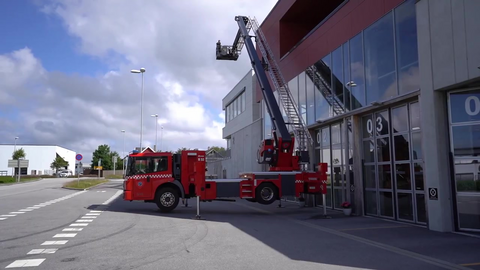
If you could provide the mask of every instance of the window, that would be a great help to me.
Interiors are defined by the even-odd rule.
[[[239,115],[245,111],[246,107],[245,100],[246,102],[246,95],[245,91],[246,87],[242,88],[244,89],[242,93],[235,98],[232,102],[227,105],[226,110],[226,122],[228,122],[232,120]]]
[[[402,94],[420,89],[419,82],[418,49],[417,42],[416,15],[415,4],[415,0],[408,0],[396,9],[395,12],[396,42],[399,84],[399,92]]]
[[[326,84],[325,84],[319,80],[315,80],[315,116],[316,120],[323,120],[328,118],[332,115],[330,114],[331,108],[331,104],[327,101],[326,96],[331,95],[331,82],[330,71],[330,54],[315,64],[316,68],[320,73]]]
[[[351,87],[351,99],[352,109],[360,108],[365,105],[365,87],[364,70],[363,47],[363,43],[362,34],[359,34],[350,40],[350,64],[351,80],[355,86]]]
[[[339,48],[332,52],[332,70],[333,72],[332,83],[335,95],[336,95],[341,103],[342,104],[344,104],[343,87],[343,66],[342,51],[342,47],[339,47]]]
[[[307,99],[306,103],[307,109],[306,107],[307,113],[307,125],[309,125],[314,124],[316,119],[315,116],[315,88],[312,76],[311,70],[310,70],[305,73],[306,75],[306,99]]]
[[[393,13],[391,12],[364,31],[365,54],[366,82],[367,103],[372,103],[370,102],[385,100],[397,95],[395,58],[393,24]]]
[[[306,100],[306,93],[305,76],[305,72],[303,72],[298,76],[299,86],[299,104],[298,106],[300,115],[303,119],[304,123],[308,122],[307,121]]]

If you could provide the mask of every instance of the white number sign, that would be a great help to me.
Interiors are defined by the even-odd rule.
[[[470,116],[475,116],[479,114],[480,112],[480,99],[476,96],[469,96],[465,101],[465,109],[466,113]],[[473,101],[473,106],[471,106],[471,101]]]
[[[383,130],[383,126],[382,119],[380,116],[376,118],[376,129],[379,133],[380,132]],[[373,123],[371,119],[368,119],[366,125],[367,132],[370,134],[372,134],[373,130]]]

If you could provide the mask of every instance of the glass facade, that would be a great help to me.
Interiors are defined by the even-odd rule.
[[[458,227],[462,230],[471,230],[480,231],[480,89],[472,91],[453,92],[449,94],[449,105],[451,149],[453,153],[454,171],[455,176],[452,180],[455,189],[457,220]]]
[[[338,209],[343,201],[354,203],[354,178],[363,179],[365,210],[366,214],[422,224],[426,224],[426,214],[421,143],[421,133],[418,102],[413,101],[394,108],[389,108],[363,116],[361,123],[361,134],[353,134],[350,116],[339,122],[322,127],[315,131],[315,163],[324,162],[328,164],[328,189],[326,206]],[[321,121],[367,106],[374,102],[381,102],[419,89],[419,80],[415,4],[415,0],[406,0],[405,2],[319,60],[287,83],[303,117],[309,127]],[[362,137],[361,158],[363,175],[353,175],[353,137]],[[271,127],[270,119],[265,117],[265,134],[269,134]],[[322,205],[321,195],[316,201]]]

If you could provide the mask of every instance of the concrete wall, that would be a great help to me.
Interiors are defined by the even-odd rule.
[[[478,14],[480,7],[480,0],[419,0],[416,4],[418,36],[421,95],[420,99],[422,128],[423,152],[428,153],[424,158],[424,173],[426,189],[431,188],[438,188],[438,200],[429,200],[427,195],[427,200],[429,228],[436,231],[450,231],[454,229],[453,218],[451,181],[450,162],[449,154],[450,150],[448,117],[446,103],[446,92],[441,90],[454,87],[464,82],[480,77],[480,25]]]
[[[26,159],[29,160],[29,166],[27,170],[27,174],[30,175],[33,170],[37,170],[37,174],[51,174],[54,172],[50,167],[50,165],[56,157],[56,153],[65,158],[69,163],[68,169],[74,172],[75,170],[75,152],[61,147],[55,146],[31,145],[25,145],[17,144],[16,149],[23,148],[26,154]],[[7,175],[12,175],[13,169],[8,167],[8,160],[12,158],[12,154],[14,150],[14,145],[0,145],[0,171],[7,171]]]
[[[223,109],[225,110],[227,105],[237,97],[243,90],[245,87],[246,98],[246,102],[245,111],[238,115],[233,119],[226,123],[223,129],[223,138],[226,138],[236,132],[242,129],[257,119],[258,119],[258,108],[259,104],[254,102],[253,87],[253,71],[249,70],[247,73],[231,91],[223,98],[222,103]]]

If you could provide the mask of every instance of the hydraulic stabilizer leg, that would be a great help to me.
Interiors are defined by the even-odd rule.
[[[197,213],[195,217],[194,218],[194,219],[199,220],[203,220],[205,219],[201,217],[200,212],[200,198],[201,197],[197,196]]]

